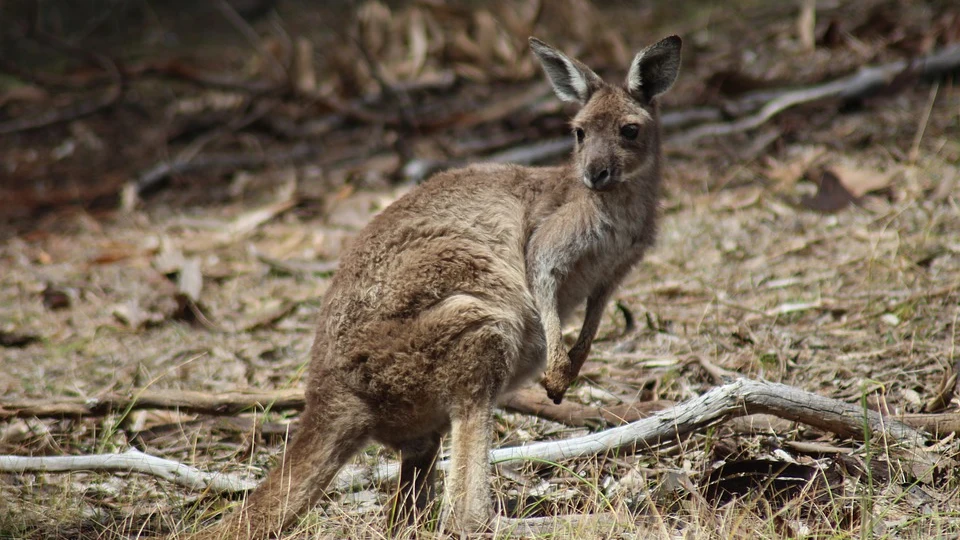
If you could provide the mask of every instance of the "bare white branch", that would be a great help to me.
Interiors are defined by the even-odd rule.
[[[928,439],[923,433],[897,420],[857,406],[778,383],[740,379],[711,390],[702,395],[638,421],[581,437],[498,449],[489,454],[493,464],[518,460],[559,461],[602,454],[620,448],[653,447],[726,420],[752,414],[769,414],[861,440],[867,432],[872,438],[884,439],[887,448],[903,450],[902,456],[932,464],[934,458],[923,451]],[[137,472],[160,477],[192,489],[225,492],[249,490],[257,483],[229,474],[206,473],[178,462],[147,455],[132,449],[124,453],[68,457],[34,457],[0,456],[0,472],[46,472],[101,471]],[[344,467],[333,484],[332,489],[349,491],[396,480],[400,469],[396,462],[372,468],[356,466]],[[437,465],[440,471],[448,470],[449,460],[443,460]]]
[[[234,475],[205,472],[178,462],[145,454],[133,448],[125,452],[79,456],[44,456],[40,457],[0,456],[0,471],[11,473],[44,472],[133,472],[159,477],[188,488],[196,490],[207,490],[215,492],[234,492],[252,489],[258,482]]]

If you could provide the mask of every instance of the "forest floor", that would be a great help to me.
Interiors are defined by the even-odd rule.
[[[0,136],[0,455],[62,456],[138,450],[197,467],[260,478],[283,449],[285,426],[296,426],[297,411],[259,408],[226,417],[167,410],[118,410],[97,416],[41,418],[8,414],[11,402],[89,399],[145,389],[222,392],[301,388],[317,310],[343,248],[374,214],[412,188],[423,169],[486,159],[499,152],[565,140],[570,112],[553,97],[524,45],[530,30],[610,77],[622,77],[634,50],[673,32],[685,38],[681,80],[663,102],[664,112],[711,110],[736,118],[728,105],[776,89],[807,87],[855,72],[859,67],[912,59],[960,42],[960,10],[949,2],[866,1],[850,8],[831,3],[806,20],[795,3],[742,2],[736,7],[706,2],[638,9],[565,0],[554,3],[414,3],[391,8],[365,2],[353,14],[291,1],[260,17],[224,8],[184,16],[128,8],[66,38],[23,37],[11,59],[46,69],[28,73],[0,63],[0,130],[12,121],[109,97],[115,83],[110,66],[124,65],[122,91],[91,114]],[[719,371],[778,382],[894,416],[910,413],[956,413],[960,304],[960,96],[956,78],[906,79],[865,97],[819,100],[788,109],[754,129],[724,136],[683,139],[696,122],[666,126],[665,191],[658,244],[617,292],[589,361],[566,399],[598,419],[571,425],[514,410],[497,411],[495,448],[574,437],[618,423],[597,411],[634,402],[678,403],[717,386]],[[526,519],[591,514],[597,519],[544,520],[542,537],[675,538],[957,538],[960,532],[960,444],[953,429],[931,435],[939,462],[931,471],[913,470],[882,446],[768,416],[752,416],[652,448],[624,449],[593,459],[496,465],[494,487],[498,513]],[[0,474],[0,538],[126,538],[190,530],[233,501],[141,474],[84,472]],[[383,505],[394,486],[386,484],[356,491],[331,492],[290,537],[383,537]],[[395,458],[373,445],[353,461],[366,468]],[[171,175],[145,175],[163,161],[189,165]],[[535,161],[556,162],[565,156],[562,148]],[[787,465],[800,467],[805,476],[784,472]],[[524,536],[504,529],[496,537]]]

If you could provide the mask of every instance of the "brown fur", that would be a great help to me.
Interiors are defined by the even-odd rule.
[[[452,530],[469,531],[483,529],[491,516],[488,476],[492,410],[499,396],[537,375],[547,365],[544,385],[558,401],[586,358],[610,293],[654,241],[660,182],[660,141],[656,95],[669,88],[677,69],[658,79],[657,64],[642,72],[645,96],[636,84],[623,88],[607,85],[586,68],[538,41],[530,41],[562,99],[573,96],[584,105],[572,124],[586,133],[568,166],[535,169],[513,165],[479,165],[438,174],[383,211],[361,232],[344,258],[322,305],[306,389],[307,405],[298,435],[282,460],[239,510],[202,536],[210,538],[260,537],[278,532],[315,503],[344,463],[371,438],[401,453],[401,484],[392,519],[403,521],[424,508],[429,497],[441,435],[452,430],[452,464],[446,482],[448,512],[443,525]],[[559,324],[586,300],[587,312],[579,339],[569,354],[563,350]],[[627,140],[620,131],[627,123],[639,126],[637,140]],[[670,38],[668,59],[679,52],[679,38]],[[606,169],[608,183],[590,182],[599,178]]]

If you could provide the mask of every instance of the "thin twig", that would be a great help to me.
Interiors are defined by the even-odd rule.
[[[357,36],[351,36],[352,41],[369,70],[371,75],[381,88],[381,92],[395,102],[399,110],[401,123],[400,127],[415,131],[417,127],[417,121],[415,116],[412,111],[413,105],[409,95],[407,92],[388,81],[379,62],[375,60],[362,41]]]
[[[936,81],[931,88],[929,94],[928,99],[924,113],[920,120],[909,154],[909,161],[914,164],[919,156],[920,147],[924,133],[926,128],[933,108],[935,103],[939,87],[939,81]]]
[[[191,159],[160,162],[142,173],[132,185],[132,188],[138,196],[148,191],[169,175],[182,174],[199,170],[215,168],[235,169],[257,167],[270,163],[294,162],[307,159],[319,152],[318,144],[301,143],[284,152],[258,154],[238,153],[210,155],[203,156]]]
[[[289,83],[289,75],[287,70],[269,50],[264,46],[263,41],[257,33],[237,12],[226,0],[217,0],[216,4],[218,9],[233,27],[244,36],[247,40],[259,53],[265,64],[269,65],[275,79]]]
[[[105,55],[85,50],[68,43],[53,35],[34,28],[29,34],[39,42],[72,55],[83,57],[100,66],[109,76],[111,83],[110,87],[99,97],[91,101],[76,103],[61,109],[54,109],[33,117],[19,118],[6,122],[0,123],[0,135],[4,135],[37,129],[78,119],[95,113],[112,105],[118,101],[123,91],[123,78],[117,64],[110,58]]]
[[[954,44],[912,64],[906,61],[899,61],[877,67],[865,67],[853,74],[830,82],[807,88],[782,93],[768,102],[756,113],[729,123],[717,123],[704,125],[673,136],[668,139],[671,144],[682,146],[708,136],[720,136],[752,130],[762,125],[778,114],[794,106],[834,97],[845,99],[861,97],[881,87],[891,83],[895,77],[904,73],[912,73],[919,76],[930,77],[954,70],[960,65],[960,44]]]

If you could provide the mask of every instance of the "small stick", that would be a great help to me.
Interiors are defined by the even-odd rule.
[[[909,159],[910,163],[915,163],[919,157],[920,145],[934,105],[938,93],[939,85],[939,81],[936,81],[930,90],[925,110],[923,115],[919,123],[917,132],[915,135],[909,154]]]

